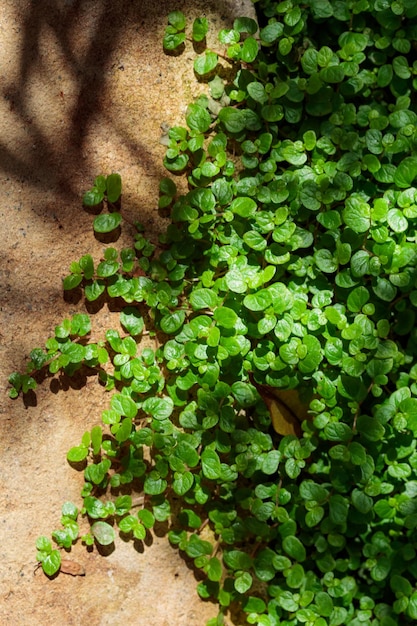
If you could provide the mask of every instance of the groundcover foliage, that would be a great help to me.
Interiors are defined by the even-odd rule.
[[[51,535],[59,548],[69,549],[79,536],[79,514],[91,521],[91,531],[81,537],[86,544],[112,545],[117,533],[142,541],[155,523],[170,521],[169,540],[190,558],[201,573],[198,593],[219,603],[219,616],[209,624],[224,624],[229,607],[239,605],[251,625],[393,626],[417,621],[417,357],[416,311],[417,305],[417,154],[416,73],[417,5],[414,0],[287,0],[259,2],[260,27],[250,18],[237,18],[232,29],[220,31],[218,49],[198,53],[193,68],[209,91],[188,106],[185,126],[170,128],[164,164],[170,172],[186,174],[190,191],[180,196],[171,177],[160,182],[160,209],[170,209],[171,221],[158,246],[148,241],[139,228],[131,249],[107,247],[98,265],[89,254],[72,264],[63,288],[81,287],[88,302],[104,296],[122,303],[121,330],[108,330],[101,343],[89,344],[90,318],[82,313],[62,322],[44,348],[32,351],[27,373],[11,375],[12,397],[36,387],[34,373],[45,368],[71,374],[82,366],[97,369],[101,382],[113,393],[101,421],[68,452],[69,462],[86,464],[82,509],[65,502],[62,512],[62,528]],[[107,210],[94,220],[97,233],[110,232],[121,226],[119,176],[99,177],[83,200],[88,205],[107,203]],[[204,17],[189,26],[181,12],[170,13],[163,46],[178,54],[191,38],[203,48],[208,25]],[[61,552],[44,536],[37,543],[39,561],[49,576],[60,570]],[[158,332],[160,348],[139,348],[143,331]]]

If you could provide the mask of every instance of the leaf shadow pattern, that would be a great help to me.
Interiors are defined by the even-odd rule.
[[[106,88],[108,65],[115,50],[122,45],[123,31],[129,18],[146,27],[140,8],[140,3],[136,3],[134,11],[129,11],[129,3],[104,0],[94,3],[85,10],[85,3],[78,0],[62,2],[43,0],[31,3],[22,17],[22,36],[19,73],[16,82],[4,88],[4,95],[9,101],[13,112],[28,129],[31,142],[37,150],[28,150],[22,158],[4,144],[0,146],[0,168],[14,176],[28,179],[38,187],[50,189],[51,185],[58,187],[65,196],[74,192],[71,173],[78,168],[91,123],[96,118],[103,115],[103,93]],[[49,77],[49,88],[56,88],[61,76],[56,74],[63,71],[68,75],[74,95],[67,111],[65,135],[67,139],[64,147],[45,127],[45,111],[37,109],[32,97],[33,81],[48,84]],[[144,144],[135,145],[136,153],[147,152]],[[46,121],[54,123],[55,110],[49,112]],[[53,94],[49,94],[48,105],[54,110],[57,104],[52,101]],[[153,167],[152,159],[147,158],[146,167]],[[86,35],[77,38],[74,34],[85,31]],[[55,98],[64,97],[63,93],[56,92]],[[61,158],[57,159],[57,151]]]
[[[87,4],[79,0],[40,0],[20,8],[21,27],[19,68],[15,79],[6,81],[2,89],[15,123],[19,122],[26,128],[30,142],[36,149],[26,150],[23,156],[4,140],[0,142],[0,169],[16,178],[27,179],[40,188],[49,189],[55,185],[68,199],[68,194],[74,192],[72,171],[78,171],[81,161],[88,170],[90,164],[82,158],[92,123],[99,118],[106,119],[133,159],[137,159],[156,176],[163,175],[162,165],[148,151],[147,144],[152,140],[142,128],[140,136],[128,136],[117,116],[112,119],[112,111],[104,92],[113,88],[111,75],[116,57],[123,54],[127,30],[136,33],[138,67],[149,63],[149,48],[153,47],[157,58],[161,48],[161,34],[166,14],[174,8],[184,10],[218,11],[221,21],[233,21],[233,2],[207,3],[200,0],[165,0],[161,3],[102,0]],[[65,78],[62,72],[68,77],[73,92],[64,123],[66,140],[64,144],[49,125],[55,121],[57,101],[66,97],[57,87]],[[42,109],[37,108],[33,93],[33,80],[56,93],[48,93]],[[121,73],[126,70],[122,62],[116,67]],[[147,102],[138,102],[142,108]]]

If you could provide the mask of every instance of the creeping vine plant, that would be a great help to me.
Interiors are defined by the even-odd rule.
[[[59,325],[44,349],[33,350],[27,374],[12,374],[12,397],[35,387],[34,372],[43,368],[72,374],[83,365],[98,370],[100,380],[112,394],[101,427],[96,426],[67,454],[70,462],[86,461],[82,509],[66,502],[62,512],[62,528],[52,534],[59,547],[68,549],[80,536],[77,521],[80,512],[91,520],[91,532],[81,538],[87,544],[112,544],[117,532],[142,540],[157,521],[170,521],[169,539],[205,574],[197,593],[219,603],[219,616],[209,624],[223,624],[230,605],[240,605],[250,624],[319,626],[412,624],[417,620],[417,333],[415,326],[417,303],[417,122],[415,91],[417,87],[417,5],[415,0],[259,0],[260,29],[254,19],[238,18],[232,29],[219,32],[219,50],[206,50],[195,58],[194,71],[208,83],[208,92],[187,107],[186,125],[169,129],[164,163],[168,171],[187,175],[190,192],[180,196],[171,178],[160,182],[160,208],[171,210],[171,222],[156,247],[139,230],[130,249],[107,248],[97,267],[88,253],[72,265],[63,288],[82,287],[88,302],[103,297],[124,302],[120,330],[108,330],[102,343],[89,344],[90,318],[81,313]],[[86,205],[106,201],[109,210],[96,217],[95,230],[109,233],[124,222],[115,205],[122,191],[119,176],[99,177],[84,198]],[[187,45],[185,16],[176,11],[170,14],[163,45],[169,52]],[[38,540],[38,558],[50,576],[60,569],[60,553],[45,536]],[[164,338],[157,350],[139,348],[144,327]],[[142,509],[132,508],[132,496],[117,494],[126,485],[145,494]],[[193,24],[191,38],[204,43],[208,23],[202,18]],[[179,497],[180,511],[171,517],[171,496]],[[221,63],[231,68],[226,81]]]

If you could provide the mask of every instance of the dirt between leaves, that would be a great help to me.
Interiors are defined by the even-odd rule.
[[[162,531],[143,547],[117,541],[116,549],[105,557],[78,544],[68,557],[85,570],[85,576],[60,575],[51,581],[36,567],[35,538],[59,527],[61,505],[66,499],[80,504],[79,492],[84,478],[66,463],[66,450],[78,444],[84,431],[100,422],[100,414],[110,400],[93,378],[74,381],[47,378],[27,401],[7,399],[9,372],[23,369],[30,350],[43,345],[61,319],[86,309],[83,301],[64,300],[61,283],[72,261],[89,252],[99,261],[104,246],[93,237],[92,216],[82,209],[80,197],[97,175],[119,171],[123,180],[123,211],[133,221],[143,221],[148,235],[154,238],[165,225],[157,210],[158,180],[166,174],[162,166],[161,124],[182,124],[187,103],[205,87],[197,82],[192,69],[194,54],[190,44],[180,58],[164,55],[161,42],[168,12],[179,8],[192,18],[203,15],[213,20],[215,29],[230,27],[236,15],[254,15],[251,0],[191,0],[36,0],[0,0],[0,232],[1,236],[0,301],[1,436],[0,445],[0,624],[117,626],[121,624],[155,626],[203,626],[217,607],[199,600],[195,592],[196,578],[192,568],[170,546]],[[105,328],[118,327],[118,314],[104,307],[97,312],[93,306],[93,340],[100,339]],[[130,246],[132,232],[125,226],[117,245]]]

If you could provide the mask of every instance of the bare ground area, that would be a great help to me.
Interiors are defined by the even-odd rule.
[[[104,557],[77,544],[70,557],[86,570],[85,577],[60,575],[51,581],[36,569],[35,538],[59,527],[61,504],[68,499],[80,505],[79,491],[84,478],[66,463],[66,450],[78,444],[84,431],[100,422],[100,414],[110,400],[93,377],[72,381],[47,378],[26,401],[7,399],[9,372],[23,369],[30,350],[43,344],[61,320],[85,308],[83,301],[64,300],[61,284],[71,262],[89,251],[97,261],[102,255],[104,245],[94,238],[91,216],[81,207],[81,196],[97,175],[118,171],[123,179],[123,210],[130,219],[143,222],[148,235],[155,238],[164,225],[157,211],[159,179],[166,174],[162,166],[161,124],[182,123],[186,106],[202,87],[193,76],[191,47],[179,58],[164,55],[161,44],[168,11],[180,8],[191,18],[206,14],[218,28],[230,25],[236,15],[253,14],[250,0],[211,1],[161,0],[0,0],[0,222],[1,244],[0,285],[0,383],[1,387],[0,494],[0,623],[19,625],[90,625],[201,626],[217,612],[215,606],[200,601],[195,593],[196,579],[191,567],[169,545],[163,529],[147,545],[135,547],[118,539],[115,551]],[[104,307],[93,315],[93,336],[100,339],[104,329],[118,326],[118,315]],[[125,226],[118,244],[130,245],[132,233]]]

